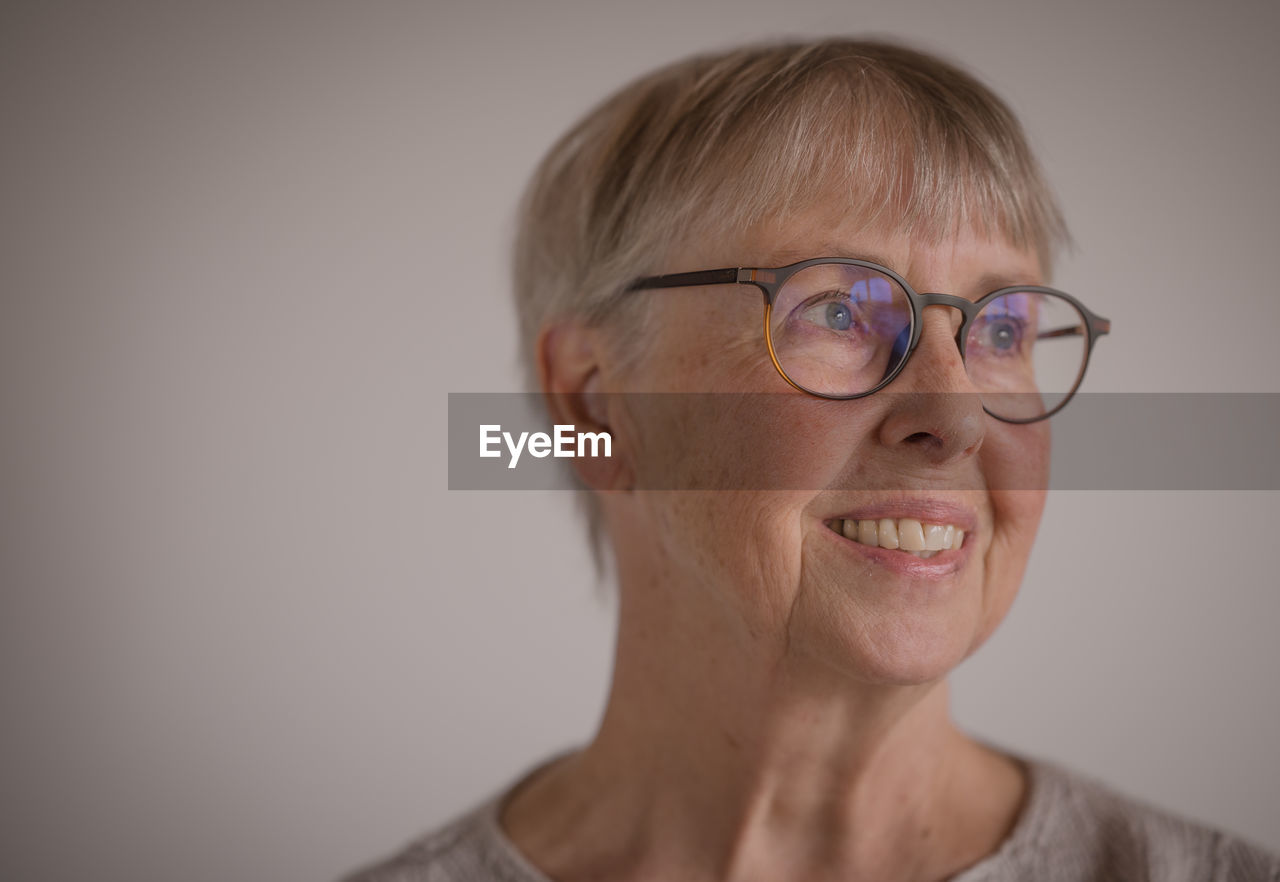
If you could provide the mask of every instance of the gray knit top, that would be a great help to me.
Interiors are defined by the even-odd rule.
[[[951,882],[1149,882],[1280,882],[1280,856],[1218,831],[1136,802],[1086,777],[1043,761],[1025,759],[1030,775],[1028,799],[1009,837],[997,851],[952,878]],[[498,811],[511,786],[451,823],[413,843],[398,855],[347,878],[346,882],[551,882],[518,851],[498,825]]]

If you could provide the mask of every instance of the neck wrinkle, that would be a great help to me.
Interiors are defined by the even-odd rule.
[[[582,766],[598,784],[596,808],[606,811],[625,841],[615,840],[616,854],[647,855],[652,866],[674,866],[715,879],[768,878],[761,870],[775,864],[778,872],[812,879],[837,870],[847,878],[852,867],[883,867],[919,851],[915,846],[934,829],[964,739],[950,721],[946,681],[903,688],[853,683],[833,670],[817,671],[802,661],[776,656],[766,665],[745,644],[752,639],[742,631],[734,639],[687,644],[679,622],[619,633],[613,688],[597,737],[582,756]],[[668,654],[634,646],[658,633],[684,647]],[[695,644],[700,663],[691,663],[688,651]]]

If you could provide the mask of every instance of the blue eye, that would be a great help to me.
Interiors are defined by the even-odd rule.
[[[990,348],[997,351],[1005,352],[1018,349],[1021,343],[1022,335],[1022,322],[1012,318],[1005,318],[1001,319],[994,319],[987,324],[984,343]]]
[[[826,305],[825,312],[825,319],[827,326],[834,330],[845,331],[852,325],[852,314],[847,304],[839,302],[831,302]]]
[[[857,325],[852,306],[847,298],[840,296],[825,295],[826,299],[818,299],[799,312],[799,318],[818,327],[837,332],[847,332]]]

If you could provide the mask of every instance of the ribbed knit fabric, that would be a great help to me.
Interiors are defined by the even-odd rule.
[[[951,882],[1280,882],[1280,857],[1229,835],[1144,805],[1081,775],[1044,761],[1026,760],[1030,775],[1030,796],[1010,835],[996,852],[952,878]],[[349,877],[344,882],[551,882],[546,876],[529,863],[504,834],[497,822],[498,809],[511,786],[448,825],[414,842],[398,856]]]

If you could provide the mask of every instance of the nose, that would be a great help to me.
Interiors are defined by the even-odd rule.
[[[955,339],[961,317],[959,310],[937,302],[922,309],[922,332],[917,347],[900,375],[878,395],[885,397],[887,410],[879,431],[881,443],[937,466],[971,457],[981,446],[986,431],[986,417],[979,394],[970,381]]]

